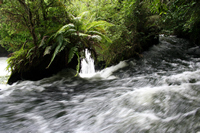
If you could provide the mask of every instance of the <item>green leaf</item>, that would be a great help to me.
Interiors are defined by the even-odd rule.
[[[28,52],[26,56],[26,58],[28,58],[34,53],[32,51],[36,48],[34,47],[32,47]]]
[[[48,66],[47,67],[48,69],[49,67],[55,58],[57,54],[61,51],[63,42],[63,35],[59,35],[56,39],[57,43],[57,47],[56,47],[50,62]]]
[[[91,38],[99,42],[103,39],[102,38],[100,35],[92,35]]]
[[[78,50],[76,46],[74,47],[73,47],[70,49],[68,59],[68,63],[72,62],[71,61],[74,56],[74,55]]]
[[[78,15],[78,17],[83,18],[84,16],[89,14],[89,11],[85,11],[81,13]]]
[[[86,30],[85,28],[85,32],[86,32],[97,27],[101,28],[100,27],[103,29],[106,29],[103,27],[109,27],[114,25],[105,21],[94,21],[88,24]]]
[[[54,38],[58,36],[66,31],[70,29],[74,29],[75,28],[74,24],[70,23],[70,24],[65,25],[61,28],[55,33]]]
[[[79,33],[81,32],[77,33],[74,33],[74,35],[78,35],[80,37],[91,37],[91,35],[83,33]]]
[[[112,43],[112,42],[108,37],[101,33],[97,31],[89,31],[88,34],[97,35],[101,36],[102,38],[103,39],[110,43]]]
[[[40,43],[39,46],[39,48],[44,46],[45,44],[45,38],[43,38]]]
[[[71,24],[64,25],[60,30],[59,29],[57,33],[59,34],[66,31],[67,30],[75,27],[74,24],[70,23]]]
[[[43,56],[44,56],[48,54],[50,54],[52,46],[48,46],[47,48],[46,46]]]
[[[68,30],[64,33],[64,35],[69,36],[74,33],[78,31],[75,29],[70,29]]]

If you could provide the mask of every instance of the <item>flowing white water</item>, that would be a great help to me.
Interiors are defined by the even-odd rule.
[[[37,133],[196,133],[200,131],[200,59],[186,54],[188,43],[184,40],[171,37],[163,37],[159,45],[155,46],[148,52],[144,53],[144,58],[138,61],[132,60],[124,61],[115,66],[107,68],[89,78],[74,77],[75,72],[67,70],[61,72],[55,76],[37,81],[24,81],[0,92],[0,129],[1,133],[26,133],[30,132]]]
[[[7,61],[7,57],[0,57],[0,76],[4,76],[9,75],[8,71],[6,71],[7,64],[6,59]]]
[[[6,59],[7,61],[7,57],[0,57],[0,89],[5,88],[6,85],[5,85],[7,81],[8,77],[10,73],[6,70],[7,64]]]
[[[7,61],[7,57],[0,57],[0,90],[5,89],[9,87],[10,86],[6,85],[7,80],[10,73],[7,71],[6,70],[7,64],[6,59]]]
[[[112,73],[124,67],[128,66],[128,65],[125,61],[121,61],[118,65],[109,67],[101,71],[99,71],[95,72],[95,70],[94,59],[91,58],[91,54],[86,48],[85,53],[85,60],[84,58],[81,62],[81,70],[79,74],[81,77],[86,78],[90,78],[97,79],[101,78],[106,79],[114,79],[117,77],[113,76],[112,77]]]
[[[86,58],[82,59],[81,64],[81,70],[79,75],[82,77],[90,77],[94,75],[95,73],[94,59],[91,58],[91,54],[88,49],[85,49],[85,57]]]

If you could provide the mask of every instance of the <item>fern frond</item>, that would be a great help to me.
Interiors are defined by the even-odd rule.
[[[48,66],[47,67],[48,69],[49,67],[52,63],[56,56],[61,50],[63,42],[63,35],[59,35],[56,39],[57,43],[57,47],[56,47],[50,62]]]
[[[110,43],[112,42],[108,37],[100,32],[96,31],[89,31],[88,34],[94,35],[98,35],[102,37],[103,40],[105,40]]]
[[[87,21],[83,24],[87,26],[94,21],[95,21],[95,17],[93,17],[97,14],[96,13],[92,13],[94,14],[90,15],[90,18],[85,20]]]
[[[35,47],[32,47],[27,53],[26,58],[29,58],[33,53],[33,49],[34,51]]]
[[[99,35],[92,35],[91,38],[96,41],[100,42],[102,39],[103,38]]]
[[[52,46],[48,46],[47,48],[46,46],[43,56],[44,56],[48,54],[50,54]]]
[[[82,33],[78,32],[80,33],[75,33],[73,34],[77,36],[78,35],[80,37],[91,37],[91,35],[83,33]]]
[[[81,20],[85,19],[83,18],[88,16],[85,16],[90,14],[90,12],[88,11],[87,11],[80,13],[78,16],[80,19]]]
[[[112,26],[114,25],[105,21],[94,21],[88,24],[86,29],[85,30],[86,32],[95,28],[98,27],[100,28],[101,26],[101,29],[106,29],[104,28]]]
[[[69,36],[74,33],[78,31],[74,29],[70,29],[68,30],[64,33],[65,36]]]
[[[74,47],[73,47],[70,49],[68,59],[68,63],[72,62],[71,61],[74,56],[74,55],[78,50],[76,46]]]
[[[43,47],[45,47],[45,39],[49,36],[44,36],[41,41],[38,48]]]
[[[73,22],[74,24],[75,22],[75,25],[79,24],[81,19],[81,17],[74,17]]]
[[[75,28],[74,24],[70,23],[70,24],[65,25],[55,33],[54,37],[56,37],[60,34],[64,33],[66,30],[73,29]]]

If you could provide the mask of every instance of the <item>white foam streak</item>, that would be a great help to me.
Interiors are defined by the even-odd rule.
[[[97,72],[88,74],[82,74],[81,72],[80,76],[84,78],[101,79],[116,79],[117,77],[112,75],[113,73],[114,72],[118,70],[127,66],[129,65],[124,61],[121,61],[120,63],[114,66],[109,67]]]
[[[3,93],[0,95],[0,99],[3,98],[4,98],[10,95],[14,90],[13,89],[9,89],[10,86],[8,85],[0,85],[0,89],[3,89],[1,90],[0,91]]]
[[[188,83],[192,80],[195,80],[200,79],[200,70],[196,70],[198,71],[191,71],[193,72],[187,71],[179,74],[175,74],[170,76],[163,76],[163,78],[162,78],[165,83]]]
[[[101,71],[100,74],[102,78],[110,78],[108,79],[117,78],[115,77],[110,75],[114,74],[112,73],[124,67],[128,66],[128,65],[125,61],[121,61],[120,63],[114,66],[109,67]]]
[[[33,113],[29,113],[31,114],[26,114],[26,117],[31,120],[33,120],[36,125],[37,123],[38,128],[36,130],[40,133],[52,133],[52,131],[49,127],[48,129],[49,126],[48,123],[44,118],[43,116],[37,115]]]

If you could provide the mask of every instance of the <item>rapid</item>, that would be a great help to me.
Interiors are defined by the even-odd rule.
[[[74,77],[75,73],[73,70],[64,70],[54,76],[37,81],[23,81],[10,86],[1,83],[0,88],[0,133],[196,133],[200,132],[200,57],[186,54],[191,45],[186,40],[173,37],[165,37],[161,36],[159,44],[154,46],[148,51],[143,54],[140,60],[129,59],[121,62],[117,65],[109,67],[99,72],[92,72],[92,75],[86,76],[81,72],[80,76]],[[0,74],[5,71],[0,69]]]

